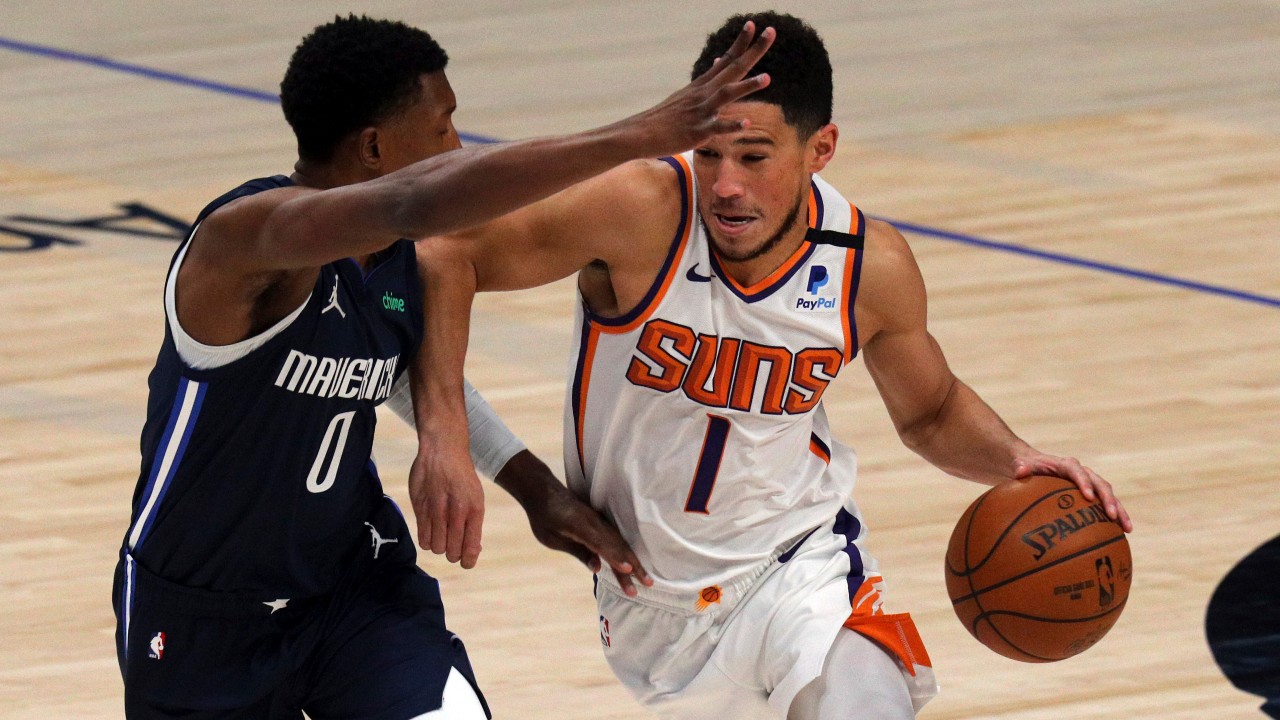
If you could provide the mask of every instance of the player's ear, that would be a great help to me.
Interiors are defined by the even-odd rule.
[[[816,131],[809,139],[806,146],[806,170],[811,173],[820,172],[830,161],[834,155],[838,139],[838,127],[833,123],[829,123]]]
[[[367,168],[374,170],[379,169],[382,163],[382,154],[379,146],[380,138],[377,128],[368,126],[357,135],[357,155],[361,164]]]

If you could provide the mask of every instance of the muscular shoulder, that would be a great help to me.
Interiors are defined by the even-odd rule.
[[[557,234],[577,238],[580,245],[585,245],[593,259],[601,260],[616,269],[638,262],[643,265],[646,255],[657,253],[663,257],[674,226],[679,222],[682,198],[676,172],[668,163],[658,160],[640,160],[626,163],[564,191],[535,210],[542,220],[539,235]]]
[[[880,332],[905,330],[915,327],[923,327],[926,317],[926,292],[920,271],[910,247],[901,233],[889,223],[867,218],[861,275],[855,308],[860,346],[865,346]]]
[[[636,160],[619,166],[566,192],[581,195],[597,206],[602,216],[631,226],[632,230],[675,213],[679,213],[682,198],[676,170],[669,163],[659,160]]]
[[[206,262],[219,265],[235,265],[237,257],[233,250],[258,242],[272,215],[280,206],[292,199],[319,191],[299,186],[289,186],[267,190],[233,200],[215,210],[203,219],[189,253]]]

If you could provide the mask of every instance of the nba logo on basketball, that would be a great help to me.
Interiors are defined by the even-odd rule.
[[[165,632],[157,632],[151,639],[149,645],[149,658],[159,660],[163,658],[165,643]]]

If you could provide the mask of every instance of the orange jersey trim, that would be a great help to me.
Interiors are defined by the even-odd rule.
[[[854,334],[853,311],[854,301],[850,294],[853,289],[854,268],[858,258],[858,250],[851,248],[846,250],[842,287],[842,297],[845,301],[841,310],[841,316],[844,341],[844,364],[849,364],[856,353],[857,339]]]
[[[588,476],[585,465],[584,440],[584,432],[588,395],[596,348],[600,334],[597,324],[587,322],[588,327],[582,350],[583,355],[577,396],[575,400],[577,427],[577,451],[584,478]]]
[[[824,448],[820,446],[816,440],[811,438],[809,445],[809,450],[826,464],[830,464],[831,460],[829,452]]]
[[[754,295],[767,289],[791,271],[795,266],[806,258],[811,245],[810,241],[804,241],[787,260],[767,277],[748,287],[744,287],[729,272],[723,272],[722,277],[742,295]],[[717,261],[723,265],[723,260],[712,246],[711,251],[716,257]]]
[[[655,280],[650,292],[642,303],[622,317],[633,316],[625,324],[610,324],[607,318],[600,318],[588,312],[588,316],[599,331],[608,334],[624,334],[634,331],[646,321],[660,304],[676,275],[696,221],[696,202],[695,204],[692,170],[684,157],[678,155],[668,159],[678,163],[685,205],[682,215],[683,219],[682,227],[677,229],[676,247],[663,270]]]
[[[841,310],[844,341],[844,364],[850,363],[859,350],[856,322],[854,315],[857,291],[859,284],[862,258],[860,249],[850,248],[846,252],[844,268],[842,297],[845,301]],[[851,215],[849,233],[855,235],[862,235],[865,230],[864,216],[858,208],[850,203]]]

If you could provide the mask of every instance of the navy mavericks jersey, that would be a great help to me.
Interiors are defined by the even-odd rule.
[[[412,359],[422,336],[421,296],[413,243],[404,239],[387,249],[367,276],[356,262],[346,259],[324,266],[306,303],[261,336],[230,347],[250,346],[230,361],[199,370],[180,357],[175,332],[190,344],[177,322],[172,303],[174,279],[188,242],[205,216],[233,199],[292,184],[286,176],[276,176],[247,182],[205,207],[174,259],[167,285],[166,335],[149,380],[149,403],[141,441],[142,464],[124,550],[151,573],[189,587],[275,597],[306,597],[331,590],[348,558],[371,540],[367,522],[384,497],[371,456],[376,421],[375,410]],[[404,519],[394,512],[396,527],[377,527],[373,532],[390,537],[404,533]],[[213,354],[225,349],[200,346]]]

